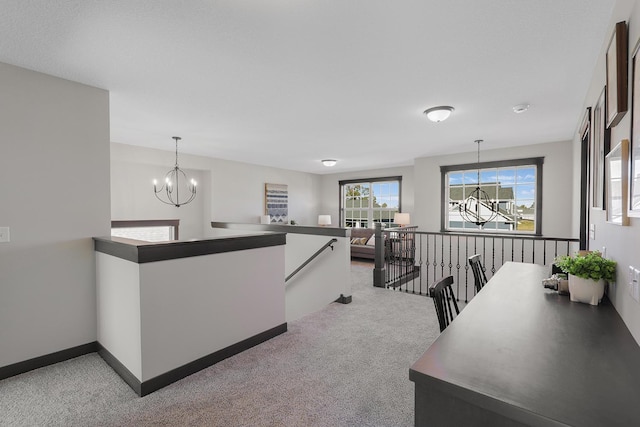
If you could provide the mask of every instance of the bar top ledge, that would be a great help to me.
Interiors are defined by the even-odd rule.
[[[302,234],[319,235],[337,237],[351,237],[351,228],[345,228],[326,226],[310,226],[279,224],[266,224],[244,223],[218,222],[213,221],[210,226],[213,228],[232,229],[241,230],[247,230],[261,232],[279,232],[295,234]]]
[[[93,237],[95,252],[100,252],[133,262],[138,264],[197,256],[268,247],[286,245],[286,233],[279,233],[269,232],[267,233],[257,233],[249,235],[231,236],[221,236],[203,239],[193,239],[181,241],[155,242],[150,242],[117,237]]]

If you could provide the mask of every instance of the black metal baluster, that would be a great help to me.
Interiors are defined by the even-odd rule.
[[[459,253],[460,247],[460,237],[458,234],[457,239],[457,244],[456,255],[457,259],[456,268],[457,269],[456,276],[456,287],[457,285],[456,293],[457,297],[456,298],[459,302],[460,288],[460,251]]]

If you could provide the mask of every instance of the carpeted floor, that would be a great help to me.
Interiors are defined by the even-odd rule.
[[[345,305],[336,303],[288,325],[288,332],[142,398],[138,397],[97,354],[91,354],[0,381],[0,426],[237,426],[367,426],[384,427],[413,426],[414,387],[408,378],[409,367],[416,361],[439,334],[437,320],[432,302],[429,298],[372,287],[372,263],[352,263],[353,303]]]

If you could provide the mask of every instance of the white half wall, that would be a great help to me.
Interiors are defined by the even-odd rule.
[[[0,63],[0,138],[4,149],[0,162],[0,226],[10,226],[11,243],[0,243],[0,367],[96,341],[96,311],[95,262],[92,236],[109,235],[110,216],[109,194],[109,95],[106,91],[13,66]]]

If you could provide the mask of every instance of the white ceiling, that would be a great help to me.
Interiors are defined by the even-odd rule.
[[[173,150],[173,135],[183,136],[179,151],[314,173],[328,173],[414,164],[413,158],[477,150],[474,140],[484,139],[483,149],[567,140],[572,138],[582,114],[582,107],[597,56],[609,31],[608,23],[616,0],[187,0],[140,0],[118,1],[90,0],[0,0],[0,61],[110,90],[112,142]],[[428,121],[421,111],[442,104],[456,107],[449,120],[437,124]],[[512,107],[526,101],[532,107],[524,114],[513,114]],[[319,163],[324,158],[337,158],[337,166],[328,169]]]

